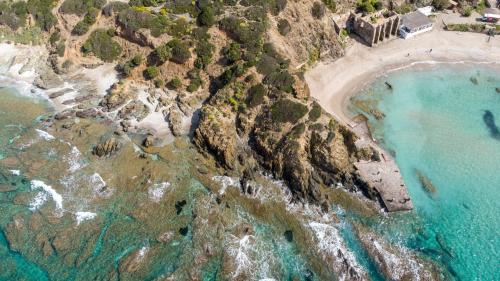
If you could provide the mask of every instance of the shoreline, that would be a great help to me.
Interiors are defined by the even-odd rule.
[[[313,68],[305,73],[305,77],[312,96],[324,109],[342,123],[352,128],[354,124],[347,108],[351,97],[358,94],[377,79],[392,72],[423,65],[427,66],[437,64],[479,64],[500,65],[500,40],[492,37],[489,43],[486,35],[474,33],[461,33],[445,31],[437,27],[432,31],[407,40],[397,38],[374,48],[369,47],[356,42],[346,51],[346,55],[332,62],[320,62]]]

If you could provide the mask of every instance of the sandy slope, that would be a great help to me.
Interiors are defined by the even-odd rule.
[[[492,38],[488,42],[488,37],[483,34],[444,31],[438,23],[434,30],[411,39],[405,40],[399,38],[372,48],[366,46],[357,42],[347,50],[345,56],[333,62],[319,64],[306,73],[306,80],[311,90],[311,94],[326,110],[343,123],[349,124],[350,120],[345,111],[349,96],[356,93],[378,76],[382,75],[388,70],[421,62],[455,62],[459,61],[470,62],[483,62],[500,63],[500,38]],[[442,15],[435,21],[441,24]]]

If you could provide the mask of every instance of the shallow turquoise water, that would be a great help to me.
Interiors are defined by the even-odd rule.
[[[496,126],[500,126],[500,94],[494,89],[500,86],[500,70],[480,65],[457,65],[441,64],[397,71],[379,79],[354,99],[373,105],[385,114],[385,118],[378,120],[369,116],[373,134],[387,149],[395,154],[415,206],[415,211],[409,214],[392,216],[391,223],[377,226],[380,232],[443,263],[458,280],[496,280],[500,275],[500,138],[493,136],[494,128],[488,127],[484,120],[485,112],[490,110],[496,122]],[[429,178],[437,189],[436,194],[430,194],[424,190],[416,174],[417,169]],[[386,80],[393,86],[392,90],[385,85]],[[353,108],[356,113],[362,110]]]

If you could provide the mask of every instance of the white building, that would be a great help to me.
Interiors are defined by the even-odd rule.
[[[400,29],[400,34],[405,40],[419,34],[432,30],[433,24],[429,19],[429,18],[419,11],[416,11],[409,13],[402,16],[402,23]]]

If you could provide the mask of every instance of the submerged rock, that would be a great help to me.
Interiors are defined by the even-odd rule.
[[[435,194],[437,190],[431,180],[420,171],[418,170],[416,170],[416,174],[421,184],[425,191],[431,194]]]

